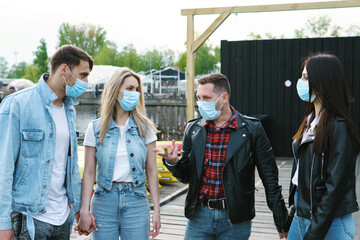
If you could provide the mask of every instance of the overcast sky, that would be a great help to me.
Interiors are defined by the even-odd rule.
[[[30,63],[41,38],[45,38],[48,48],[48,53],[50,57],[55,50],[58,43],[58,30],[60,25],[65,22],[76,24],[88,23],[103,27],[107,33],[107,39],[116,43],[120,48],[131,43],[141,52],[155,48],[160,49],[171,49],[178,53],[186,50],[185,46],[186,36],[186,16],[181,16],[181,9],[194,8],[219,7],[292,2],[304,2],[308,0],[183,0],[176,1],[172,0],[96,0],[64,0],[60,1],[38,0],[1,0],[0,5],[0,57],[4,57],[9,62],[9,67],[14,63],[24,61]],[[294,29],[300,29],[309,17],[326,14],[332,18],[337,25],[346,26],[353,24],[360,25],[360,8],[348,8],[344,9],[310,10],[304,11],[282,12],[239,14],[232,14],[209,39],[210,43],[214,45],[220,45],[220,40],[244,40],[250,32],[262,34],[269,32],[275,35],[283,34],[287,37],[294,37]],[[213,15],[195,16],[195,31],[200,34],[207,28],[217,16]]]

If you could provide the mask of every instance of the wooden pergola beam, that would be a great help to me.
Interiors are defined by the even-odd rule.
[[[334,1],[308,2],[302,3],[289,3],[281,4],[259,5],[239,6],[229,7],[209,8],[187,9],[182,9],[180,14],[187,16],[187,62],[186,66],[187,90],[187,121],[188,121],[194,118],[195,104],[194,85],[195,69],[195,60],[194,55],[196,51],[227,18],[232,13],[251,13],[262,12],[285,11],[303,10],[322,9],[341,8],[360,7],[360,0],[336,0]],[[194,15],[206,15],[209,14],[220,14],[209,27],[196,39],[194,37]]]
[[[221,13],[214,21],[204,32],[204,33],[200,35],[196,41],[195,40],[192,47],[192,51],[195,52],[196,52],[199,47],[204,43],[219,26],[226,20],[231,13],[229,12],[223,13]]]
[[[186,9],[182,9],[181,12],[182,15],[199,15],[216,14],[220,14],[225,12],[230,13],[248,13],[263,12],[282,11],[301,10],[322,9],[337,8],[360,7],[360,0],[342,0],[340,1],[330,1],[316,2],[294,3],[279,4],[263,5],[236,6],[232,7],[208,8]]]

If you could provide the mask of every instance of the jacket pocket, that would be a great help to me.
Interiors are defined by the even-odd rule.
[[[22,135],[21,142],[21,156],[25,158],[35,158],[39,156],[43,146],[43,136],[44,134],[42,130],[34,129],[28,130],[24,129],[26,130],[21,130],[21,137]]]
[[[15,192],[19,192],[26,179],[26,177],[29,173],[31,168],[31,166],[27,160],[25,159],[24,158],[24,163],[20,165],[20,164],[17,165],[14,180],[13,189]]]

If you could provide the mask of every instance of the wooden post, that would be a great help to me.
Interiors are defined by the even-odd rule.
[[[187,109],[186,107],[187,121],[188,121],[194,118],[195,101],[194,94],[194,78],[195,74],[194,53],[192,49],[194,41],[194,16],[192,15],[188,15],[187,18],[187,62],[186,66],[187,74],[186,78],[187,80]]]

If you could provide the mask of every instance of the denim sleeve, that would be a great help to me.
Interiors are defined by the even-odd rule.
[[[12,101],[8,99],[4,99],[2,104],[0,106],[0,184],[0,230],[12,229],[11,219],[12,189],[14,168],[16,160],[18,157],[20,145],[20,141],[19,120],[16,108],[12,102]]]
[[[73,177],[73,186],[75,195],[74,198],[74,206],[73,204],[74,213],[79,212],[81,207],[81,189],[82,185],[79,168],[78,163],[77,151],[75,151],[76,153],[76,161],[74,174],[75,173]]]
[[[75,141],[76,142],[72,143],[74,147],[73,154],[73,159],[74,163],[72,171],[72,186],[74,194],[74,203],[72,204],[72,208],[74,212],[75,213],[80,211],[81,205],[81,192],[82,184],[81,179],[78,162],[78,149],[77,136],[75,137]],[[73,122],[75,125],[76,121],[76,114],[74,114],[73,117]],[[73,108],[73,112],[76,113],[75,108]]]

